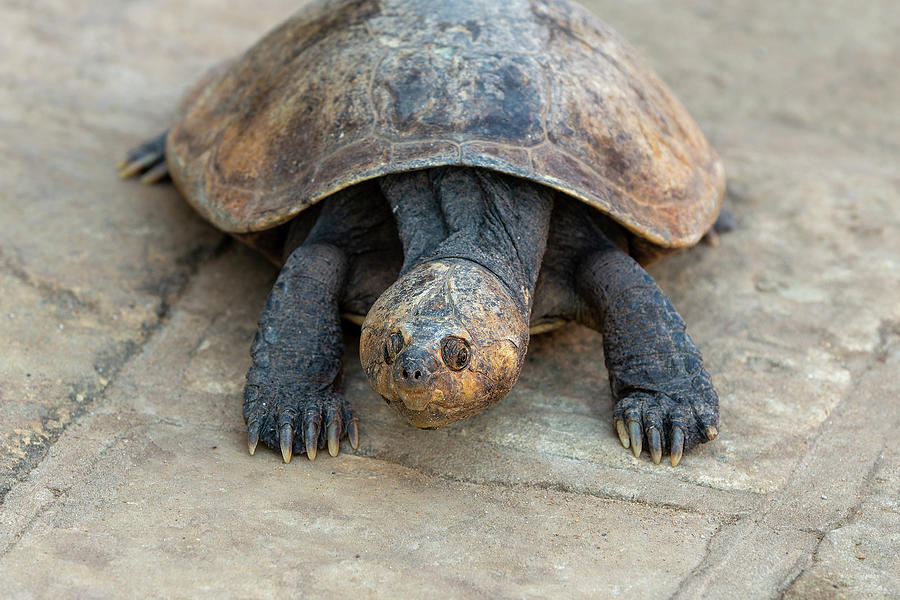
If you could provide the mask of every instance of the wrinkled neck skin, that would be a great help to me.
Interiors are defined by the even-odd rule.
[[[546,244],[552,203],[552,192],[540,186],[495,172],[472,168],[437,168],[429,170],[390,176],[382,184],[397,220],[400,236],[404,244],[404,263],[401,276],[423,263],[452,259],[469,260],[487,269],[502,282],[529,317],[535,287]]]
[[[479,412],[505,395],[519,377],[528,341],[528,326],[534,291],[547,240],[553,192],[543,187],[497,173],[469,168],[441,168],[390,176],[381,180],[382,189],[391,206],[404,247],[404,265],[399,278],[379,299],[368,313],[361,335],[361,361],[374,388],[416,427],[435,428]]]

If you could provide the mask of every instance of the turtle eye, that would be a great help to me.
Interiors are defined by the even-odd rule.
[[[384,359],[387,364],[391,364],[396,357],[402,350],[404,343],[404,339],[402,333],[397,332],[392,334],[385,343],[383,350]]]
[[[471,352],[468,342],[461,338],[453,336],[448,336],[442,341],[441,352],[443,361],[451,370],[458,371],[466,367],[470,360]]]

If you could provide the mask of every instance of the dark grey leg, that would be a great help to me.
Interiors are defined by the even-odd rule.
[[[141,181],[146,184],[151,184],[161,180],[168,176],[168,170],[165,155],[165,149],[168,130],[154,138],[133,149],[126,154],[126,158],[118,164],[119,176],[124,179],[141,174]]]
[[[684,321],[650,276],[628,255],[609,243],[606,247],[593,252],[581,262],[576,274],[576,289],[586,307],[584,322],[603,333],[604,352],[613,396],[616,403],[615,422],[623,446],[632,448],[635,456],[639,456],[645,439],[653,461],[658,463],[663,452],[670,453],[673,466],[677,464],[685,450],[716,437],[718,421],[718,398],[702,362],[701,354],[685,330]]]
[[[732,231],[737,225],[737,221],[735,218],[727,208],[722,207],[713,226],[713,230],[720,234]]]
[[[294,450],[307,452],[310,459],[314,459],[317,448],[323,446],[327,437],[332,455],[337,455],[336,446],[344,430],[349,433],[355,447],[355,415],[340,393],[343,345],[338,300],[347,270],[347,259],[339,249],[326,243],[300,246],[291,254],[270,294],[259,320],[259,329],[251,350],[253,364],[248,373],[244,396],[244,417],[248,427],[248,441],[252,454],[260,438],[269,447],[281,449],[285,462],[289,462]]]
[[[714,247],[718,245],[719,241],[719,235],[725,233],[732,231],[737,225],[737,221],[727,208],[723,207],[712,227],[704,236],[701,241],[706,244]]]
[[[259,441],[272,448],[279,448],[286,463],[295,452],[305,452],[312,461],[318,449],[327,446],[332,457],[338,455],[340,438],[347,434],[354,449],[358,444],[357,417],[350,404],[343,397],[341,388],[343,347],[340,307],[347,282],[352,280],[355,264],[366,258],[390,251],[397,243],[390,212],[376,185],[365,184],[338,193],[327,199],[315,225],[304,242],[289,255],[259,318],[259,329],[251,350],[253,363],[248,372],[244,395],[243,414],[248,426],[248,443],[252,454]],[[391,266],[399,268],[399,255]]]

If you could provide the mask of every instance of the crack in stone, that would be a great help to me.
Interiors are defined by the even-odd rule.
[[[786,584],[777,586],[777,592],[781,597],[799,577],[813,564],[820,545],[828,533],[845,526],[854,520],[856,503],[850,505],[845,516],[827,524],[820,529],[780,527],[774,528],[765,523],[766,518],[777,508],[785,502],[785,497],[791,493],[790,482],[795,481],[797,473],[807,469],[817,461],[809,457],[816,451],[817,443],[832,425],[833,419],[829,418],[824,421],[811,439],[810,450],[796,461],[787,478],[784,487],[763,499],[758,510],[743,517],[733,524],[739,529],[733,534],[724,554],[714,558],[709,547],[698,565],[679,583],[678,590],[671,598],[680,598],[690,583],[703,579],[708,583],[719,568],[725,563],[742,541],[757,528],[762,527],[774,532],[785,529],[814,536],[817,540],[813,549],[797,560],[794,566],[806,563],[790,576]],[[885,363],[891,347],[900,340],[900,323],[885,318],[879,325],[880,344],[870,353],[871,356],[840,403],[834,409],[830,415],[840,415],[841,409],[856,398],[860,383],[881,364]],[[859,483],[858,492],[861,497],[870,486],[872,477],[883,459],[877,458]],[[883,456],[885,446],[881,445],[878,457]],[[718,530],[709,543],[719,536]]]
[[[232,244],[232,239],[226,236],[213,248],[197,248],[175,261],[188,272],[162,279],[159,283],[155,292],[160,304],[155,322],[144,324],[139,331],[138,340],[114,344],[101,350],[95,358],[95,370],[102,373],[102,381],[100,386],[84,385],[83,381],[69,384],[70,390],[66,402],[54,407],[40,419],[41,429],[36,440],[25,445],[22,457],[8,465],[13,478],[11,483],[0,483],[0,505],[11,490],[28,476],[33,469],[42,462],[53,442],[72,424],[76,423],[116,380],[123,368],[146,344],[160,328],[171,311],[172,295],[179,297],[189,285],[199,268],[224,253]],[[0,269],[51,298],[60,291],[70,294],[78,306],[97,311],[97,307],[94,303],[82,301],[74,292],[49,283],[37,281],[21,266],[21,260],[12,258],[0,248]],[[53,421],[61,422],[59,426],[47,427]]]
[[[4,547],[0,548],[0,560],[12,551],[38,519],[54,506],[66,500],[62,497],[67,495],[72,485],[60,488],[48,486],[41,486],[48,490],[53,495],[53,499],[48,501],[24,523],[17,533],[12,536],[12,540]],[[86,471],[92,472],[98,463],[105,456],[109,449],[116,445],[119,441],[128,437],[139,427],[144,427],[154,424],[151,422],[134,424],[114,435],[107,441],[88,463]],[[21,478],[23,482],[33,472],[33,468]],[[0,496],[0,506],[2,506],[5,496]]]
[[[893,342],[892,338],[900,338],[900,322],[884,319],[879,322],[878,335],[879,333],[879,343],[873,352],[873,362],[883,363],[887,361],[888,351]],[[875,365],[869,364],[864,374],[870,370]]]
[[[19,251],[15,248],[0,248],[0,272],[8,274],[28,287],[37,290],[42,297],[53,302],[59,308],[71,312],[78,310],[85,310],[97,314],[100,310],[96,302],[86,299],[74,291],[54,283],[39,278],[29,273],[24,266]]]
[[[816,550],[821,542],[821,538],[812,553],[801,556],[793,563],[791,574],[785,579],[786,583],[775,590],[779,597],[783,597],[784,595],[791,587],[808,569],[812,562]]]
[[[707,559],[711,556],[712,552],[711,546],[718,536],[726,527],[735,525],[739,521],[741,517],[736,516],[731,519],[720,521],[715,530],[711,533],[709,538],[706,542],[702,556],[696,567],[690,571],[684,576],[673,594],[669,596],[669,600],[676,599],[686,583],[699,575],[700,568]]]
[[[675,510],[692,514],[708,516],[708,513],[695,507],[672,503],[645,500],[623,494],[596,491],[586,488],[546,480],[538,481],[512,483],[501,479],[491,478],[479,478],[449,475],[436,470],[411,465],[375,452],[366,452],[361,449],[355,452],[355,456],[367,458],[408,469],[426,477],[430,477],[450,482],[476,485],[500,487],[513,490],[526,488],[534,490],[555,491],[581,496],[588,496],[600,499],[623,502],[654,508]],[[741,517],[741,513],[733,513],[725,511],[719,514],[725,522]]]
[[[792,588],[795,582],[819,562],[818,552],[828,534],[854,523],[857,519],[857,505],[853,504],[848,508],[847,515],[826,530],[820,531],[802,528],[797,530],[816,535],[818,539],[817,543],[808,556],[808,564],[802,569],[782,587],[778,590],[781,598]],[[871,489],[873,476],[883,464],[884,460],[883,455],[887,442],[880,451],[879,457],[873,464],[863,479],[859,491],[859,496],[868,496],[867,491]],[[896,323],[891,324],[896,327]]]

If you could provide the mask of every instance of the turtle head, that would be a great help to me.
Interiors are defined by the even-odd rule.
[[[361,362],[372,386],[390,404],[399,410],[411,424],[421,428],[436,428],[475,414],[502,398],[515,384],[522,368],[528,340],[528,325],[526,316],[499,279],[487,269],[469,260],[447,259],[422,264],[409,271],[384,292],[370,310],[362,327],[360,346]]]

